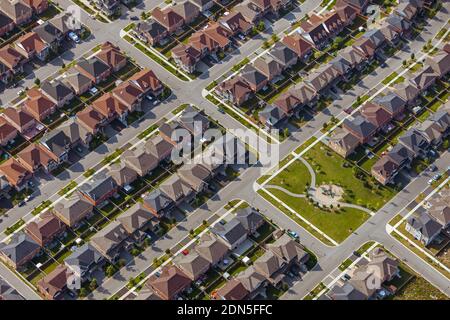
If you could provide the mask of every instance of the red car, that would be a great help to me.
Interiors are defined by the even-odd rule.
[[[187,249],[186,249],[182,251],[183,256],[184,255],[188,255],[189,254],[189,250]]]

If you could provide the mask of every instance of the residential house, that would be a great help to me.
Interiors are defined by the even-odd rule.
[[[6,34],[10,32],[15,28],[15,24],[14,22],[11,18],[4,14],[0,11],[0,36],[4,36]]]
[[[341,19],[341,15],[336,12],[335,10],[332,10],[323,14],[322,15],[322,23],[325,27],[328,33],[328,36],[332,38],[339,34],[345,27],[345,26],[351,22],[352,21],[345,21]]]
[[[347,130],[353,134],[359,140],[360,144],[363,144],[369,142],[378,129],[373,123],[369,121],[364,117],[360,115],[358,115],[351,120],[345,119],[343,123],[343,128]]]
[[[432,67],[427,67],[416,73],[416,75],[412,78],[408,80],[422,92],[426,91],[430,86],[432,86],[439,77],[439,75],[434,71]]]
[[[385,19],[385,22],[389,24],[395,32],[399,34],[399,37],[403,36],[405,32],[406,32],[410,29],[411,25],[405,18],[404,18],[397,15],[393,14],[391,15]]]
[[[163,139],[170,143],[174,146],[176,146],[183,141],[186,137],[185,133],[183,132],[187,130],[182,127],[178,121],[173,121],[169,123],[163,123],[158,129],[159,133]],[[190,143],[190,140],[191,136],[190,137],[190,134],[188,138]],[[179,134],[182,133],[184,134]]]
[[[339,70],[335,68],[332,64],[328,63],[323,65],[311,72],[305,80],[305,83],[313,87],[316,92],[318,92],[326,89],[333,84],[336,80],[340,78],[341,74]]]
[[[95,135],[102,131],[103,128],[107,121],[104,115],[93,109],[94,107],[90,106],[80,111],[76,115],[76,122],[80,125],[92,135]]]
[[[126,55],[121,52],[120,48],[116,46],[109,42],[106,42],[100,45],[100,51],[96,55],[96,57],[108,65],[113,72],[116,72],[125,67],[127,63],[127,59]]]
[[[379,27],[380,32],[382,32],[387,42],[388,43],[392,46],[397,45],[401,39],[403,32],[395,27],[385,20],[383,20]]]
[[[173,209],[174,205],[174,201],[165,194],[159,189],[157,189],[150,192],[143,196],[143,206],[147,209],[154,215],[159,218],[167,215]]]
[[[184,1],[178,3],[171,7],[172,10],[177,14],[183,18],[185,24],[190,24],[199,16],[200,12],[200,10],[198,6],[193,3],[189,1]]]
[[[121,104],[127,107],[129,113],[133,112],[137,110],[141,110],[141,106],[143,98],[143,92],[129,80],[121,83],[112,91],[114,98],[118,100]]]
[[[156,97],[162,93],[164,86],[161,81],[160,81],[152,70],[147,68],[145,68],[133,75],[129,80],[129,81],[141,91],[143,95],[149,94],[149,93]]]
[[[352,73],[352,64],[349,62],[344,58],[340,56],[336,56],[338,57],[333,58],[329,63],[336,69],[344,81],[348,81],[351,79]]]
[[[32,29],[40,38],[46,44],[50,47],[52,51],[57,52],[65,35],[57,28],[47,21]]]
[[[394,179],[398,173],[404,168],[409,166],[414,156],[412,152],[401,144],[399,143],[394,146],[394,148],[382,156],[374,165],[371,170],[371,174],[382,184],[385,185],[394,181]]]
[[[378,105],[371,102],[366,102],[362,107],[360,111],[361,115],[365,118],[377,128],[380,129],[384,129],[388,123],[392,120],[391,115],[391,114],[382,107]]]
[[[3,84],[7,84],[13,79],[13,75],[12,71],[7,68],[6,66],[1,63],[0,64],[0,80]]]
[[[77,192],[73,192],[70,196],[63,197],[54,205],[53,212],[55,216],[69,227],[76,227],[80,221],[87,217],[91,215],[93,210],[93,205]]]
[[[192,3],[199,7],[200,11],[203,12],[208,10],[214,6],[214,1],[212,0],[190,0]]]
[[[0,164],[0,171],[5,177],[11,186],[15,188],[16,190],[21,191],[27,187],[27,182],[32,176],[31,172],[29,171],[16,160],[13,158],[11,158]]]
[[[36,88],[31,89],[27,90],[27,98],[23,105],[23,110],[30,115],[35,119],[39,121],[43,121],[55,112],[57,108],[56,104],[45,95],[41,91]]]
[[[266,77],[269,82],[274,82],[280,79],[281,78],[280,76],[283,70],[283,66],[279,63],[271,56],[267,54],[259,57],[253,62],[253,67]]]
[[[312,14],[307,21],[301,21],[300,27],[302,36],[310,42],[314,44],[318,49],[320,49],[330,42],[329,33],[325,26],[322,22],[322,17],[316,14]]]
[[[88,77],[74,68],[72,68],[72,69],[65,73],[64,76],[63,82],[77,95],[81,95],[87,92],[93,85],[93,81]]]
[[[179,294],[188,288],[191,284],[191,280],[185,273],[175,266],[170,266],[168,265],[163,267],[159,276],[153,275],[148,279],[148,285],[153,291],[157,293],[160,298],[164,300],[172,300],[176,298],[178,294]]]
[[[203,164],[189,162],[185,164],[180,168],[179,168],[177,172],[180,178],[193,189],[196,193],[200,193],[206,189],[208,185],[208,181],[212,178],[212,172],[202,165]]]
[[[61,298],[67,288],[67,282],[69,277],[71,277],[70,271],[69,271],[67,266],[62,265],[58,265],[56,268],[40,280],[38,281],[36,286],[38,291],[45,299],[50,300],[57,300]]]
[[[285,261],[270,251],[267,251],[255,261],[254,260],[253,267],[258,273],[262,275],[273,285],[277,287],[284,282],[284,278],[285,276],[283,272],[286,270],[287,265]]]
[[[50,24],[51,24],[61,32],[64,36],[68,35],[69,32],[73,31],[77,31],[81,30],[82,26],[81,24],[73,14],[66,12],[64,12],[57,15],[51,19],[49,20]]]
[[[239,220],[234,218],[227,222],[223,225],[217,223],[210,231],[217,236],[230,250],[234,250],[247,239],[247,231]]]
[[[442,228],[447,228],[450,224],[450,197],[448,188],[445,188],[436,194],[428,201],[429,205],[428,214],[436,221],[441,224]]]
[[[366,300],[367,298],[368,297],[361,292],[355,289],[350,283],[346,282],[343,284],[338,284],[336,283],[327,294],[332,300],[341,300],[346,301],[350,300],[359,301]]]
[[[159,163],[163,161],[169,161],[170,156],[171,158],[172,151],[174,148],[173,144],[170,143],[166,140],[160,135],[158,135],[146,141],[144,147],[146,152],[152,155],[157,159]]]
[[[13,126],[5,119],[2,117],[0,117],[0,144],[1,146],[5,146],[11,141],[18,135],[18,130]]]
[[[50,2],[49,0],[23,0],[25,4],[26,4],[31,7],[34,11],[35,14],[41,14],[47,10],[49,6]]]
[[[335,130],[333,135],[331,135],[328,141],[328,146],[340,155],[345,158],[352,154],[355,150],[360,144],[360,140],[354,135],[350,132],[346,130],[339,128]]]
[[[69,153],[71,149],[78,145],[87,145],[90,141],[90,136],[87,130],[82,126],[77,123],[75,118],[71,118],[56,129],[46,133],[41,140],[41,144],[43,145],[59,158],[60,162],[69,162]]]
[[[119,100],[110,92],[109,93],[104,94],[99,98],[95,100],[92,104],[92,108],[106,118],[106,121],[109,122],[114,121],[112,120],[117,119],[126,125],[126,121],[128,114],[129,109]]]
[[[182,127],[189,131],[192,135],[197,136],[204,133],[210,127],[210,122],[206,116],[202,112],[190,105],[186,108],[185,108],[179,118],[179,122]]]
[[[255,234],[260,227],[265,223],[265,221],[261,214],[251,207],[245,207],[247,208],[238,209],[236,212],[236,218],[244,227],[248,234]]]
[[[192,46],[181,43],[176,46],[176,47],[172,49],[171,54],[172,52],[172,57],[177,65],[186,72],[190,73],[194,73],[196,70],[198,62],[202,59],[202,53]]]
[[[191,36],[190,40],[189,45],[196,49],[197,51],[201,52],[202,56],[205,56],[206,54],[215,55],[220,51],[224,51],[230,46],[232,33],[227,29],[217,22],[209,23],[206,28],[196,32]]]
[[[279,258],[286,262],[289,266],[294,264],[301,265],[307,262],[309,258],[309,254],[304,250],[300,244],[293,240],[290,236],[285,233],[283,233],[280,237],[275,240],[276,241],[267,245],[267,249],[273,253]]]
[[[40,252],[41,248],[33,239],[21,231],[20,233],[13,234],[8,243],[0,242],[0,260],[10,267],[16,270],[19,270],[32,259]]]
[[[426,64],[429,65],[438,76],[441,77],[445,76],[446,74],[450,72],[450,53],[447,52],[443,50],[439,50],[436,54],[432,56],[428,56],[426,59]]]
[[[14,301],[18,301],[25,300],[25,298],[19,294],[17,290],[10,286],[5,280],[1,279],[0,280],[0,300],[5,301],[9,301],[7,300]]]
[[[90,79],[95,85],[104,81],[110,76],[111,72],[111,68],[105,63],[97,57],[92,57],[88,59],[81,58],[77,64],[75,68],[80,72]]]
[[[35,57],[41,61],[45,61],[50,53],[50,49],[49,45],[44,42],[37,33],[33,32],[29,32],[24,35],[14,42],[14,46],[15,50],[25,57],[27,61],[31,60]]]
[[[338,56],[341,57],[347,61],[350,65],[352,69],[356,69],[361,71],[366,65],[367,60],[365,55],[359,50],[352,46],[348,46],[350,47],[346,47],[338,52]]]
[[[23,72],[24,57],[16,50],[11,46],[7,45],[0,49],[0,63],[1,63],[6,66],[9,70],[11,70],[13,74],[17,74]]]
[[[121,13],[121,1],[119,0],[94,0],[94,1],[100,9],[105,15],[110,17],[111,16],[120,15]]]
[[[60,80],[56,80],[50,81],[46,80],[41,83],[41,91],[54,103],[59,107],[61,107],[69,103],[74,97],[74,92]]]
[[[166,28],[159,23],[153,19],[149,19],[149,20],[137,23],[134,29],[140,40],[145,42],[153,46],[162,44],[167,38],[169,34]]]
[[[374,59],[377,48],[376,44],[373,42],[371,38],[360,37],[353,43],[352,47],[361,52],[364,56],[366,60],[371,61]]]
[[[362,38],[370,40],[374,45],[376,49],[375,48],[375,53],[379,48],[383,47],[384,43],[385,43],[386,39],[385,35],[377,28],[375,28],[365,32],[361,37]]]
[[[145,238],[147,238],[147,234],[146,231],[153,230],[155,226],[158,223],[152,212],[145,208],[145,206],[141,203],[137,203],[127,210],[117,218],[117,221],[121,223],[121,224],[128,234],[138,245],[142,245]]]
[[[250,23],[255,26],[257,22],[260,21],[263,16],[263,13],[256,8],[250,1],[243,1],[243,2],[235,6],[234,9],[235,12],[240,12],[248,23]]]
[[[336,8],[344,6],[349,5],[355,8],[358,12],[358,14],[360,14],[364,13],[370,1],[368,0],[337,0],[336,4],[335,5]]]
[[[53,239],[65,229],[65,226],[62,221],[55,217],[51,212],[47,211],[47,212],[41,214],[39,221],[33,221],[27,224],[25,231],[32,239],[42,247],[46,246],[48,244],[53,241]]]
[[[148,174],[157,167],[159,163],[157,158],[151,154],[147,153],[144,147],[140,146],[135,150],[128,150],[123,153],[121,157],[126,165],[135,171],[136,171],[139,176],[144,176]]]
[[[125,247],[129,235],[123,225],[118,221],[113,221],[105,227],[98,232],[91,238],[89,243],[107,260],[113,263],[117,261],[121,252]]]
[[[103,258],[101,254],[89,243],[86,243],[80,247],[78,247],[64,260],[64,264],[70,269],[73,274],[73,279],[79,279],[80,283],[87,281],[93,278],[92,276],[96,269],[102,264]]]
[[[87,182],[79,186],[78,190],[89,202],[95,206],[101,204],[117,192],[118,187],[114,180],[103,172],[98,173],[93,175],[91,179]]]
[[[201,256],[207,260],[212,266],[214,266],[221,262],[228,253],[228,247],[221,241],[211,235],[206,233],[201,236],[200,241],[195,247],[196,252]]]
[[[413,155],[413,157],[425,157],[427,153],[430,146],[424,134],[415,128],[412,128],[400,137],[398,139],[399,143],[406,147]]]
[[[235,11],[226,16],[221,17],[219,20],[220,23],[231,31],[233,35],[242,34],[242,35],[246,35],[252,30],[253,26],[251,23],[246,20],[242,13],[243,12]]]
[[[269,128],[280,127],[281,127],[287,119],[287,115],[282,109],[272,105],[266,105],[264,109],[258,113],[259,121]]]
[[[314,45],[309,41],[303,37],[300,33],[294,33],[294,34],[283,37],[282,42],[290,49],[295,52],[301,61],[306,61],[311,55],[312,54]]]
[[[283,43],[279,42],[277,42],[269,52],[269,53],[276,61],[282,65],[283,69],[286,69],[291,67],[297,63],[299,58],[299,57],[296,52],[292,50],[287,46]]]
[[[225,81],[219,84],[216,89],[218,93],[225,99],[238,106],[240,106],[249,99],[253,96],[253,92],[249,84],[245,82],[242,78],[238,76]]]
[[[255,67],[249,64],[248,64],[241,70],[240,77],[247,83],[248,83],[252,91],[257,92],[262,89],[266,88],[268,82],[268,78],[262,73],[258,71]]]
[[[191,251],[186,255],[179,255],[174,258],[174,264],[188,277],[193,281],[199,280],[199,277],[206,273],[210,267],[210,263],[204,258],[195,251]]]
[[[172,7],[170,7],[163,9],[156,7],[151,14],[152,18],[165,28],[170,34],[181,30],[185,23],[183,17],[178,14]]]
[[[296,116],[300,111],[297,113],[294,111],[302,104],[300,100],[290,92],[288,92],[280,95],[278,99],[276,99],[273,103],[273,105],[280,109],[285,113],[289,115],[296,113]]]
[[[297,98],[302,106],[308,105],[312,109],[316,103],[318,99],[318,95],[316,90],[311,86],[306,83],[303,82],[301,83],[293,86],[288,92],[292,94],[295,98]]]
[[[45,172],[48,173],[54,170],[58,167],[59,163],[59,158],[49,150],[43,146],[36,143],[32,143],[24,149],[18,153],[17,157],[19,162],[30,172],[34,173],[41,169]]]
[[[33,130],[36,126],[36,120],[32,116],[20,109],[17,109],[12,107],[8,107],[3,111],[2,116],[13,126],[21,133],[24,134]]]
[[[398,95],[394,93],[388,93],[387,95],[381,96],[377,96],[372,102],[378,105],[379,105],[389,112],[392,118],[400,118],[403,114],[406,105],[406,101]]]
[[[0,3],[0,11],[2,12],[11,19],[12,19],[15,24],[20,26],[26,23],[30,22],[33,14],[33,10],[25,1],[21,0],[2,0]]]
[[[215,299],[219,300],[233,300],[238,301],[245,300],[247,296],[249,293],[242,283],[238,280],[237,279],[233,279],[229,281],[228,281],[223,287],[219,288],[215,294]]]
[[[361,10],[349,4],[344,1],[339,1],[335,3],[334,9],[344,23],[346,25],[350,25],[355,19],[358,14],[361,14]]]
[[[427,139],[428,143],[436,147],[440,146],[442,144],[443,140],[448,134],[450,125],[449,120],[450,122],[450,117],[448,111],[441,110],[443,111],[437,112],[430,117],[422,123],[420,125],[418,129],[422,132],[423,136]]]
[[[241,282],[244,287],[249,293],[247,297],[249,300],[253,299],[255,295],[257,295],[259,289],[264,287],[266,285],[267,281],[264,275],[255,270],[255,266],[250,266],[245,270],[237,275],[236,279]]]
[[[420,90],[414,85],[409,81],[405,81],[401,83],[400,83],[395,86],[395,93],[400,99],[398,100],[402,100],[405,102],[404,105],[413,106],[417,105],[420,92]]]
[[[121,162],[119,163],[112,164],[109,173],[117,185],[123,187],[129,187],[131,183],[135,181],[137,179],[138,175],[136,171],[129,167],[124,163]]]
[[[411,1],[399,1],[399,3],[395,8],[393,11],[394,14],[399,16],[405,19],[410,22],[414,20],[414,19],[418,13],[420,8],[419,8]]]
[[[193,189],[176,174],[175,174],[160,184],[160,188],[161,192],[165,194],[168,197],[177,205],[184,201],[190,202],[195,194]]]

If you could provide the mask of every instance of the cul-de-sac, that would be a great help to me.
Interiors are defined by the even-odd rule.
[[[450,1],[444,0],[0,0],[0,300],[186,300],[235,300],[450,300]]]

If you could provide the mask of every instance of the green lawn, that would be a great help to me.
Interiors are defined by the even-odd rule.
[[[388,187],[384,187],[372,181],[371,178],[361,173],[362,180],[355,177],[353,166],[344,167],[345,160],[321,143],[315,146],[306,153],[304,157],[313,167],[316,173],[316,183],[318,186],[329,183],[340,185],[345,191],[343,202],[351,203],[365,206],[375,211],[382,207],[388,201],[394,196],[395,191]]]
[[[268,184],[276,185],[280,186],[294,193],[304,193],[306,185],[311,183],[311,177],[309,172],[305,165],[299,160],[295,160],[295,161],[271,180]]]
[[[424,279],[420,277],[416,277],[408,283],[398,292],[397,292],[393,298],[393,300],[449,300],[449,297],[448,297],[428,282]]]
[[[363,211],[351,208],[342,208],[337,212],[329,212],[313,206],[304,198],[295,198],[287,195],[280,191],[268,188],[270,192],[285,203],[299,214],[319,229],[337,242],[341,242],[347,238],[350,234],[369,218],[369,215]]]

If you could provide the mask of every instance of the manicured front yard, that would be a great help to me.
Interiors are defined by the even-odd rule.
[[[277,185],[286,189],[294,193],[305,193],[305,188],[311,181],[311,177],[309,172],[305,165],[299,160],[295,160],[295,161],[271,180],[268,184]]]

